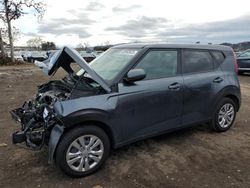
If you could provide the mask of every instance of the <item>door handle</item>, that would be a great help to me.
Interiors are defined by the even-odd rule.
[[[220,77],[218,77],[214,79],[213,82],[216,83],[221,83],[224,79]]]
[[[180,84],[176,82],[177,83],[174,83],[168,86],[169,89],[172,90],[179,90],[181,86],[181,84]]]

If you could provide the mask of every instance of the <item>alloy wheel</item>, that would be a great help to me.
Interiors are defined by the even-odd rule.
[[[85,172],[90,170],[96,166],[101,160],[103,156],[104,151],[104,147],[103,143],[100,138],[94,135],[85,135],[79,137],[72,142],[68,148],[67,152],[66,153],[66,161],[70,168],[75,171],[81,172]]]
[[[234,119],[235,114],[235,110],[233,105],[229,103],[227,103],[223,105],[220,110],[218,116],[218,121],[219,125],[223,128],[225,128],[229,127],[232,123]]]

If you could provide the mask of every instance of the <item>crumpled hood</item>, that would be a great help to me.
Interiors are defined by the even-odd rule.
[[[58,68],[62,67],[67,73],[71,74],[75,71],[70,67],[71,63],[75,62],[76,63],[89,74],[91,78],[95,81],[105,90],[109,93],[111,90],[106,81],[101,78],[87,63],[80,55],[77,51],[68,47],[63,47],[63,48],[55,53],[51,58],[46,60],[42,62],[36,62],[35,64],[41,68],[46,75],[51,75],[55,73],[58,69]]]

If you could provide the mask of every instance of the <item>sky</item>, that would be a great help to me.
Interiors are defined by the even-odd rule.
[[[220,43],[225,42],[236,43],[244,41],[250,41],[250,0],[244,0],[231,1],[227,0],[170,0],[88,0],[72,0],[68,1],[56,0],[46,1],[47,9],[42,20],[38,20],[34,13],[27,14],[18,20],[13,21],[13,25],[20,30],[22,33],[15,45],[26,45],[26,41],[35,37],[40,37],[45,41],[53,41],[58,46],[62,46],[67,45],[72,46],[76,46],[80,44],[97,45],[136,42],[157,42],[180,43],[194,43],[198,41],[202,43]]]

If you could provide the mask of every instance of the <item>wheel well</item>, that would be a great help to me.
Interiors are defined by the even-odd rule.
[[[91,120],[92,121],[86,121],[79,123],[78,123],[67,128],[65,130],[64,134],[70,130],[75,128],[76,127],[87,125],[95,125],[102,129],[107,135],[109,138],[111,147],[114,148],[115,144],[114,136],[111,130],[108,125],[104,123],[99,121],[95,121]]]
[[[239,110],[239,104],[240,106],[239,101],[239,100],[235,95],[229,94],[231,95],[227,95],[224,97],[232,99],[236,105],[237,111]]]

